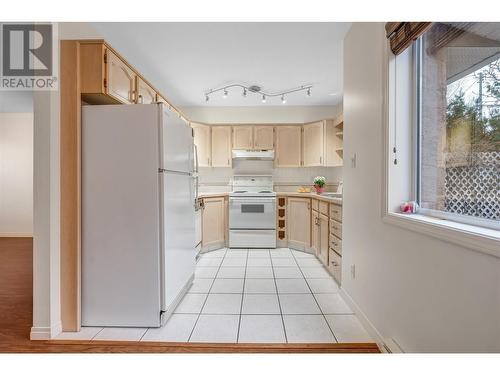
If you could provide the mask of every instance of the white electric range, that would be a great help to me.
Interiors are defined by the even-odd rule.
[[[276,248],[276,194],[273,190],[273,183],[272,176],[233,176],[232,191],[229,195],[229,248]]]

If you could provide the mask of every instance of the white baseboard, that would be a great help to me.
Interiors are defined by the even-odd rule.
[[[379,348],[382,352],[389,353],[404,353],[401,347],[392,339],[384,338],[377,329],[360,308],[347,292],[340,286],[340,293],[349,306],[355,313],[357,317],[363,326],[365,328],[372,338],[374,338]]]
[[[50,327],[32,327],[30,333],[30,340],[49,340],[59,335],[62,331],[62,323],[60,320],[59,322],[55,324]]]
[[[55,338],[56,337],[60,334],[62,333],[62,321],[59,321],[59,322],[51,327],[51,338]]]
[[[30,340],[49,340],[51,337],[51,328],[49,327],[32,327],[30,333]]]

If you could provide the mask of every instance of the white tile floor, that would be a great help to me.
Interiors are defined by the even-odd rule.
[[[316,257],[310,254],[285,248],[266,250],[241,250],[221,249],[204,254],[198,262],[193,285],[163,328],[110,328],[84,327],[80,333],[62,333],[57,339],[154,341],[181,342],[276,343],[373,342],[368,334],[338,292],[338,286]]]

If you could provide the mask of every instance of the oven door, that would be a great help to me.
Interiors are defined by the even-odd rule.
[[[229,229],[276,229],[276,198],[272,197],[230,197],[229,202]]]

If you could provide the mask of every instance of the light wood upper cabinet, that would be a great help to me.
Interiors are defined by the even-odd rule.
[[[199,167],[210,167],[211,149],[211,137],[210,126],[200,124],[192,123],[191,126],[193,128],[194,136],[194,143],[196,147],[198,162]]]
[[[134,94],[136,75],[130,67],[110,50],[106,50],[107,72],[106,88],[108,94],[124,104],[134,104]]]
[[[274,149],[274,126],[254,126],[254,143],[253,148],[256,150],[270,150]]]
[[[224,197],[216,197],[212,198],[204,198],[203,201],[204,205],[202,213],[202,248],[222,244],[226,241],[225,240],[226,223],[225,216],[226,206]]]
[[[323,165],[323,152],[324,148],[323,127],[323,121],[312,123],[303,126],[303,165],[307,167],[308,166],[319,166]]]
[[[253,126],[232,126],[233,136],[233,149],[242,150],[249,150],[253,149]]]
[[[342,152],[343,148],[343,127],[339,125],[342,123],[337,123],[337,120],[325,120],[325,156],[326,166],[342,166],[343,164]]]
[[[135,100],[136,104],[151,104],[156,103],[156,95],[157,97],[156,91],[139,77],[137,75],[136,80],[136,91]]]
[[[310,199],[306,198],[290,197],[287,200],[287,225],[289,246],[299,248],[305,248],[310,246],[311,238],[311,214]]]
[[[211,167],[231,167],[231,126],[212,126],[211,131]]]
[[[302,131],[300,126],[276,126],[276,139],[275,162],[276,167],[301,167],[301,135]]]

